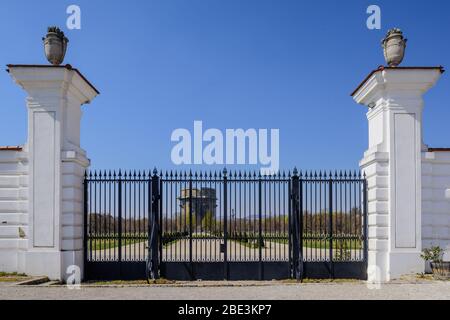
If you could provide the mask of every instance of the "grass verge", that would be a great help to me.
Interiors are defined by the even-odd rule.
[[[26,275],[26,274],[14,272],[12,273],[4,272],[0,272],[0,282],[17,282],[26,280],[32,278]]]

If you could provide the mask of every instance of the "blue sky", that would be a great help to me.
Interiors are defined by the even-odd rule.
[[[193,120],[202,120],[205,128],[280,128],[280,167],[289,169],[295,166],[306,169],[356,168],[367,145],[367,124],[364,107],[354,103],[349,94],[369,72],[384,63],[380,41],[390,27],[401,27],[409,41],[403,66],[450,66],[450,42],[447,37],[450,30],[450,3],[446,1],[319,1],[232,0],[88,1],[43,1],[1,0],[0,5],[0,31],[1,35],[0,64],[46,64],[41,41],[48,25],[60,25],[70,40],[65,62],[77,67],[102,93],[91,105],[84,106],[82,125],[82,147],[87,150],[93,168],[173,168],[170,153],[174,143],[170,141],[171,132],[177,128],[193,129]],[[0,145],[20,145],[26,141],[26,119],[25,94],[4,70],[0,75]],[[424,127],[425,142],[434,147],[450,147],[450,83],[446,72],[437,85],[425,96]],[[82,12],[82,30],[66,30],[66,7],[71,4],[80,5]],[[380,5],[382,14],[382,30],[366,29],[366,8],[371,4]]]

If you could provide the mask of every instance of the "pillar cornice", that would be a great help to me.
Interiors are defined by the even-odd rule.
[[[440,76],[445,70],[441,67],[380,67],[369,74],[366,78],[356,89],[351,95],[356,103],[371,107],[381,98],[420,96],[430,89],[436,83]]]
[[[75,96],[79,101],[81,105],[90,103],[100,92],[76,69],[68,65],[62,66],[40,65],[15,65],[9,64],[7,70],[11,75],[16,83],[19,85],[32,96],[37,94],[44,98],[46,97],[65,96],[65,93],[69,92]]]

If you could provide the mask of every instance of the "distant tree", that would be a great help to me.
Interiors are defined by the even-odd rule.
[[[207,211],[204,216],[201,222],[202,229],[206,231],[211,231],[214,229],[215,221],[215,217],[213,213],[209,211]]]
[[[178,229],[179,230],[183,232],[188,232],[190,229],[190,216],[191,216],[189,212],[182,212],[179,216],[177,221]],[[192,229],[194,232],[197,228],[197,218],[195,214],[196,213],[192,213]]]

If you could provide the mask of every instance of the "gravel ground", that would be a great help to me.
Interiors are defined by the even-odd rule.
[[[193,257],[194,261],[209,261],[214,260],[219,261],[223,261],[223,254],[220,250],[220,245],[223,240],[205,240],[193,239]],[[258,260],[259,254],[259,249],[242,245],[235,241],[230,241],[228,245],[227,255],[229,261],[237,261]],[[164,261],[173,261],[186,260],[190,254],[190,245],[188,239],[183,239],[163,248],[162,255]],[[279,243],[271,241],[266,241],[265,246],[262,250],[262,256],[263,260],[275,258],[280,261],[287,261],[289,250],[288,244]],[[123,259],[136,260],[146,260],[147,254],[146,242],[141,242],[123,246],[121,251]],[[91,260],[110,260],[117,259],[119,251],[117,247],[103,250],[93,250],[91,253]],[[326,249],[303,247],[303,255],[313,260],[328,259],[329,255],[329,249],[325,248]],[[362,251],[358,250],[348,250],[349,258],[357,260],[362,258]],[[338,250],[334,250],[334,257],[337,259]]]
[[[380,289],[369,289],[365,282],[315,283],[295,284],[275,282],[266,282],[260,283],[248,282],[192,283],[165,285],[82,285],[80,289],[69,289],[65,286],[59,285],[47,286],[43,285],[37,286],[19,286],[7,283],[0,283],[0,299],[29,299],[48,300],[61,299],[65,300],[76,299],[114,299],[185,300],[242,300],[246,299],[253,300],[274,300],[279,299],[283,300],[332,299],[429,299],[450,300],[450,281],[445,282],[435,281],[411,282],[399,281],[386,284],[382,284]]]

